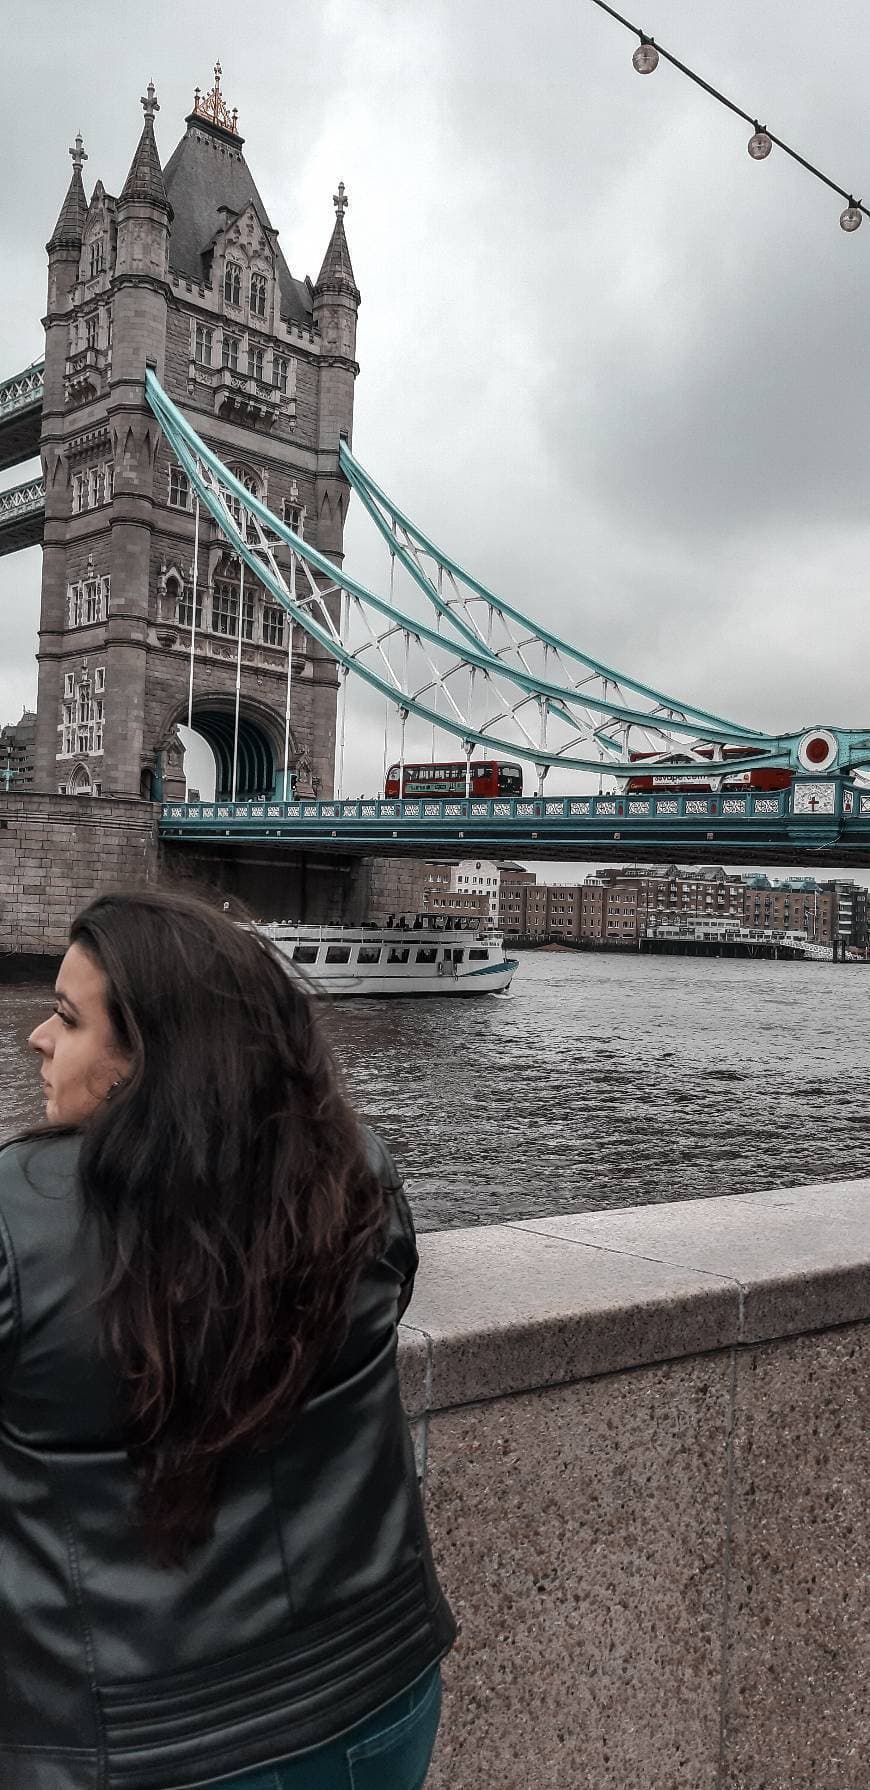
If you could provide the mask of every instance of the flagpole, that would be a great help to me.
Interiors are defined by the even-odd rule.
[[[236,672],[234,728],[232,786],[231,800],[235,804],[237,795],[237,779],[241,674],[243,621],[244,617],[244,582],[245,562],[240,557],[240,575],[238,625],[238,638]]]
[[[292,793],[289,771],[289,745],[292,677],[293,619],[288,613],[287,618],[288,640],[287,675],[284,742],[283,799],[285,803],[291,799]],[[290,578],[291,598],[295,606],[296,598],[296,555],[291,550]]]
[[[192,733],[192,720],[197,598],[198,578],[199,534],[200,506],[198,495],[195,504],[195,528],[194,543],[190,654],[189,671],[188,714],[187,722],[188,730]],[[186,774],[185,801],[189,800],[190,781],[189,777],[190,749],[189,743],[185,757],[185,770]]]

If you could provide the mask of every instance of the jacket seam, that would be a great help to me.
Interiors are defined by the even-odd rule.
[[[13,1330],[9,1366],[14,1365],[20,1353],[22,1333],[20,1281],[18,1262],[8,1224],[0,1208],[0,1238],[8,1269],[12,1294],[13,1318]]]
[[[269,1455],[270,1494],[273,1518],[281,1566],[288,1613],[292,1619],[296,1614],[292,1595],[289,1569],[282,1528],[279,1518],[277,1493],[275,1479],[275,1449],[270,1447]]]
[[[97,1764],[97,1790],[105,1790],[108,1782],[108,1771],[106,1737],[98,1693],[95,1653],[91,1634],[84,1607],[77,1549],[70,1515],[61,1497],[62,1517],[75,1604],[86,1661],[89,1691],[94,1720],[96,1743],[95,1749]]]
[[[381,1589],[375,1599],[369,1595],[364,1613],[348,1625],[346,1618],[351,1605],[343,1604],[335,1607],[329,1616],[307,1625],[301,1641],[298,1634],[280,1635],[258,1646],[259,1658],[251,1663],[251,1649],[245,1649],[166,1674],[107,1681],[99,1687],[100,1698],[108,1705],[122,1703],[125,1692],[140,1706],[146,1700],[159,1700],[166,1695],[180,1695],[189,1689],[195,1693],[216,1681],[220,1683],[237,1674],[251,1675],[270,1670],[278,1658],[286,1665],[312,1658],[311,1652],[332,1652],[337,1632],[351,1645],[361,1634],[365,1641],[371,1627],[407,1604],[418,1587],[421,1563],[417,1556],[396,1574],[396,1583]]]
[[[431,1629],[434,1614],[425,1601],[425,1587],[421,1586],[423,1594],[416,1606],[400,1614],[390,1631],[391,1639],[385,1656],[383,1633],[373,1632],[349,1658],[346,1654],[320,1662],[316,1668],[302,1668],[294,1677],[285,1671],[286,1662],[277,1656],[268,1683],[257,1686],[226,1681],[214,1689],[206,1703],[200,1701],[181,1710],[167,1711],[165,1703],[174,1701],[171,1695],[165,1699],[145,1699],[136,1707],[106,1705],[107,1742],[111,1734],[113,1747],[121,1744],[121,1734],[132,1735],[162,1723],[168,1740],[184,1737],[176,1731],[185,1724],[201,1725],[210,1732],[224,1723],[231,1726],[245,1715],[235,1705],[247,1702],[250,1713],[265,1717],[277,1706],[289,1713],[294,1705],[308,1706],[313,1699],[334,1695],[336,1689],[359,1674],[360,1669],[378,1662],[383,1666],[395,1652],[403,1651]],[[128,1739],[124,1747],[135,1750],[135,1744]]]

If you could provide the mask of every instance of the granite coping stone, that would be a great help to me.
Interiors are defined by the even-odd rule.
[[[400,1333],[400,1365],[410,1416],[714,1350],[870,1320],[870,1180],[847,1181],[422,1234],[419,1241],[421,1263],[412,1306]]]

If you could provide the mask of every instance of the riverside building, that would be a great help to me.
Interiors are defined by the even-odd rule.
[[[870,890],[851,881],[818,882],[812,878],[790,878],[774,882],[762,875],[740,877],[716,866],[693,870],[673,865],[658,867],[604,867],[578,884],[541,884],[516,888],[510,905],[511,924],[503,927],[510,938],[531,943],[564,942],[588,947],[633,948],[652,930],[668,925],[675,929],[714,922],[778,933],[805,933],[810,942],[826,946],[839,939],[863,948],[870,938]]]
[[[35,755],[36,713],[25,709],[17,723],[7,725],[0,729],[0,792],[14,794],[33,788]]]

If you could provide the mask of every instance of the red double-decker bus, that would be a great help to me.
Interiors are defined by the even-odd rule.
[[[466,795],[467,766],[464,762],[450,763],[405,763],[401,793],[402,797]],[[523,770],[520,764],[486,760],[470,762],[470,792],[473,797],[488,798],[499,796],[520,797],[523,792]],[[385,784],[385,797],[399,798],[400,765],[394,764],[388,768]]]
[[[760,791],[775,791],[788,788],[792,781],[792,772],[787,768],[764,766],[730,774],[723,764],[723,769],[706,778],[680,776],[679,772],[672,769],[656,774],[652,770],[631,776],[626,781],[627,793],[693,794],[717,791],[734,792],[749,789]],[[735,758],[746,759],[761,755],[757,749],[726,745],[723,749],[722,759]],[[632,763],[656,756],[650,753],[631,753]],[[700,756],[713,758],[712,747],[709,751],[702,749]]]

